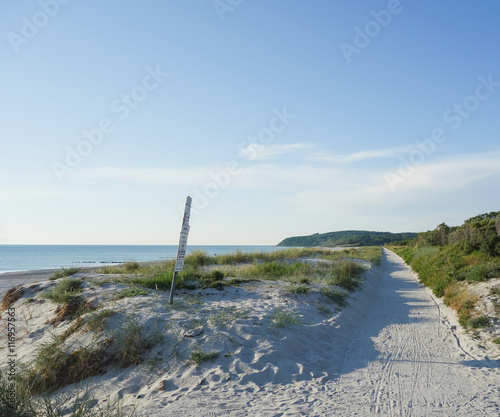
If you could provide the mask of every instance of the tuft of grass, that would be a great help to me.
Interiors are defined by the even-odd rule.
[[[79,272],[79,268],[71,267],[67,268],[63,267],[54,272],[54,274],[48,279],[53,280],[54,280],[71,276]]]
[[[311,288],[305,284],[299,284],[301,285],[294,284],[290,284],[287,289],[287,292],[294,294],[303,294],[311,292]]]
[[[85,318],[83,328],[86,330],[94,332],[102,332],[105,328],[107,319],[115,314],[116,312],[112,310],[105,309],[98,312],[92,313]]]
[[[467,327],[469,327],[475,329],[488,327],[490,324],[490,318],[484,315],[480,315],[480,316],[472,318],[470,318],[467,322]]]
[[[331,315],[332,313],[330,309],[324,305],[322,304],[318,304],[317,307],[318,311],[323,314],[327,315]]]
[[[97,272],[100,274],[122,274],[124,271],[121,267],[109,265],[105,265],[98,269]]]
[[[81,396],[79,392],[68,410],[67,405],[61,406],[65,399],[61,396],[53,396],[51,397],[47,394],[35,394],[27,384],[27,373],[16,374],[16,382],[15,403],[10,402],[10,388],[12,382],[8,380],[8,376],[0,372],[0,416],[19,417],[59,417],[65,415],[69,417],[132,417],[136,416],[135,409],[126,415],[119,401],[111,403],[109,401],[104,408],[97,404],[92,397],[91,391],[88,386]]]
[[[41,294],[40,296],[53,302],[59,304],[65,304],[71,302],[78,297],[77,294],[81,292],[82,286],[82,282],[83,281],[67,277],[64,278],[55,286],[49,291]]]
[[[285,328],[293,326],[297,324],[300,324],[300,320],[298,316],[295,312],[287,310],[277,307],[271,311],[268,315],[268,317],[271,321],[273,326],[280,328]]]
[[[224,277],[224,273],[218,270],[214,270],[207,274],[200,277],[200,283],[204,289],[209,287],[221,290],[224,288],[224,283],[223,281]]]
[[[150,293],[149,291],[137,286],[132,286],[121,291],[116,295],[116,299],[120,299],[128,297],[134,297],[143,295],[147,295]]]
[[[203,363],[209,361],[218,359],[220,352],[214,351],[207,352],[203,352],[200,346],[197,346],[195,350],[191,353],[190,358],[190,362],[194,364],[197,368],[198,367]]]
[[[121,367],[126,367],[132,365],[137,365],[141,363],[143,351],[147,348],[142,336],[142,326],[134,320],[131,320],[125,325],[124,330],[118,337],[116,347],[117,359]]]
[[[131,262],[126,262],[123,267],[125,271],[131,273],[136,272],[140,269],[140,265],[139,263],[134,261],[129,261]]]
[[[52,322],[55,327],[59,322],[68,318],[72,318],[77,317],[84,313],[89,307],[82,297],[79,294],[82,288],[82,281],[67,277],[62,279],[57,285],[53,287],[50,291],[40,294],[40,297],[47,299],[57,304],[58,304],[57,314]]]
[[[185,265],[197,268],[200,267],[212,264],[214,263],[214,259],[209,256],[205,251],[201,250],[195,250],[193,253],[189,254],[185,257]]]
[[[492,287],[490,290],[490,295],[497,295],[495,296],[500,297],[500,286],[495,286],[497,287]]]
[[[141,363],[143,353],[159,343],[163,336],[158,333],[151,334],[144,336],[144,328],[135,320],[137,319],[130,317],[119,334],[115,336],[114,353],[113,351],[114,362],[123,367],[127,367],[131,365],[137,365]]]
[[[222,328],[226,327],[229,323],[239,318],[243,318],[247,316],[247,312],[238,310],[233,307],[226,307],[219,311],[211,312],[207,320],[210,325]]]
[[[360,265],[353,261],[346,260],[342,260],[337,262],[331,267],[329,275],[326,279],[326,284],[331,285],[335,285],[340,287],[348,291],[355,291],[361,284],[361,280],[360,278],[362,273],[365,269]]]
[[[24,291],[22,287],[20,286],[15,286],[17,287],[10,288],[4,295],[0,304],[0,311],[4,311],[11,307],[22,295]]]
[[[328,298],[331,301],[335,303],[338,307],[343,308],[347,306],[348,304],[348,300],[347,302],[348,296],[349,296],[347,292],[338,288],[334,288],[324,287],[321,290],[321,294]]]
[[[444,302],[455,310],[458,314],[459,318],[459,322],[464,328],[468,327],[468,323],[471,317],[471,314],[478,299],[477,295],[470,293],[466,286],[462,285],[462,283],[455,283],[448,286],[444,293]]]
[[[101,349],[87,348],[80,348],[70,353],[66,352],[62,349],[61,342],[57,339],[53,342],[42,345],[39,350],[33,366],[28,368],[26,377],[26,381],[33,394],[49,393],[73,383],[82,381],[89,377],[98,375],[103,373],[102,363],[104,359],[104,353]]]

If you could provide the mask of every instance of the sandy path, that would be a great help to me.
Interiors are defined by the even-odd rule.
[[[484,352],[453,326],[453,314],[431,295],[430,291],[418,283],[409,269],[397,255],[385,250],[382,266],[366,277],[370,279],[365,289],[343,314],[339,322],[331,327],[331,340],[320,340],[322,353],[328,355],[324,350],[331,346],[331,364],[322,363],[323,375],[300,381],[259,385],[247,385],[228,382],[215,386],[201,386],[172,402],[158,398],[141,405],[139,415],[158,416],[244,416],[248,415],[263,416],[367,416],[371,415],[390,416],[500,416],[500,374],[499,363],[488,359]],[[308,346],[307,351],[297,357],[298,364],[308,355],[315,355],[314,346]]]

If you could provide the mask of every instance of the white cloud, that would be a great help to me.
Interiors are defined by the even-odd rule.
[[[238,156],[247,160],[253,160],[268,159],[279,156],[284,154],[294,152],[303,149],[311,147],[312,145],[301,143],[294,143],[296,144],[280,145],[272,145],[254,144],[250,144],[244,148],[241,149]]]
[[[349,154],[337,154],[325,152],[317,152],[309,156],[309,161],[315,161],[333,163],[348,163],[361,161],[371,159],[391,158],[403,154],[410,152],[414,147],[408,146],[401,147],[373,150],[369,150],[361,151]]]

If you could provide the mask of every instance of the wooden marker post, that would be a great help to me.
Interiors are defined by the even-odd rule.
[[[189,223],[192,198],[188,195],[186,202],[183,220],[180,236],[177,254],[169,298],[169,303],[172,303],[176,284],[177,273],[182,271],[183,269],[186,251],[187,245],[188,234],[190,228]]]

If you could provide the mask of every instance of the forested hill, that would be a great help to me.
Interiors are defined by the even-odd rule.
[[[292,237],[287,238],[280,242],[277,246],[285,246],[289,247],[298,246],[304,247],[321,246],[342,246],[346,245],[353,246],[366,246],[383,245],[392,242],[401,241],[417,237],[417,233],[413,233],[409,232],[403,233],[377,232],[371,231],[341,231],[325,233],[321,234],[317,233],[312,235]]]

